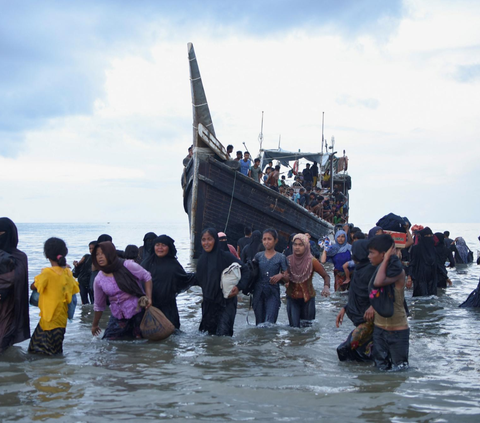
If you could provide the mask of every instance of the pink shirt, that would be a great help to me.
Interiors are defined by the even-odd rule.
[[[107,296],[109,300],[111,312],[114,317],[118,319],[130,319],[140,311],[138,304],[138,298],[120,290],[113,276],[108,277],[100,270],[94,281],[94,311],[104,311],[107,304]],[[137,279],[138,284],[143,290],[143,284],[139,282],[145,282],[151,280],[151,274],[138,264],[131,260],[125,260],[124,265]]]

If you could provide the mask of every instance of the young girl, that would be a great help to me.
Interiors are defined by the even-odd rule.
[[[40,321],[35,330],[30,342],[28,350],[31,353],[38,353],[48,355],[53,355],[63,353],[63,343],[68,314],[68,305],[72,300],[73,295],[79,293],[79,286],[77,281],[73,278],[72,273],[66,266],[66,256],[68,252],[67,246],[63,240],[58,238],[49,238],[44,245],[44,255],[50,261],[51,267],[42,269],[41,274],[35,277],[34,283],[31,284],[31,289],[39,292]]]
[[[287,270],[288,266],[286,258],[283,254],[275,251],[275,246],[278,240],[278,235],[275,229],[268,229],[263,232],[263,238],[262,240],[265,251],[260,252],[255,255],[255,259],[259,264],[259,276],[254,288],[253,297],[253,305],[256,321],[256,325],[267,322],[270,323],[276,323],[280,306],[280,291],[278,283],[280,280],[288,278],[284,275]]]

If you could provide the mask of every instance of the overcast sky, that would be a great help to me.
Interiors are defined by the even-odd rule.
[[[19,222],[185,221],[180,183],[182,161],[192,140],[192,125],[187,43],[193,41],[218,140],[243,150],[243,141],[254,155],[258,152],[261,114],[264,110],[264,148],[276,148],[280,136],[282,148],[320,151],[322,111],[325,111],[325,137],[335,137],[336,149],[349,155],[353,188],[351,192],[351,221],[371,222],[391,211],[410,218],[411,222],[479,222],[480,181],[480,1],[275,0],[44,1],[0,1],[0,214]]]

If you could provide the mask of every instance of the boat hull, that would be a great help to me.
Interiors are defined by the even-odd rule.
[[[275,228],[280,236],[276,249],[281,251],[286,247],[291,233],[310,233],[314,241],[332,232],[334,228],[328,222],[324,221],[289,199],[233,169],[229,166],[211,156],[203,157],[196,155],[197,164],[193,158],[185,169],[184,180],[184,208],[189,217],[191,233],[191,251],[193,258],[197,258],[201,252],[201,233],[205,228],[212,227],[219,231],[225,232],[229,243],[235,246],[239,238],[244,237],[244,227],[249,226],[256,230],[262,231],[268,228]]]

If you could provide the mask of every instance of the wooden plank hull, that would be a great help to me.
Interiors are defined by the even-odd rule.
[[[245,226],[250,226],[255,230],[263,231],[268,228],[275,228],[279,234],[279,241],[277,245],[277,250],[282,251],[286,246],[291,233],[309,232],[315,241],[333,231],[333,226],[282,195],[256,182],[212,157],[203,157],[196,156],[198,163],[196,167],[193,158],[185,169],[184,180],[184,208],[189,217],[191,232],[191,252],[194,258],[198,258],[202,250],[200,240],[203,229],[212,227],[227,234],[228,242],[235,246],[239,238],[244,236],[243,231]]]

